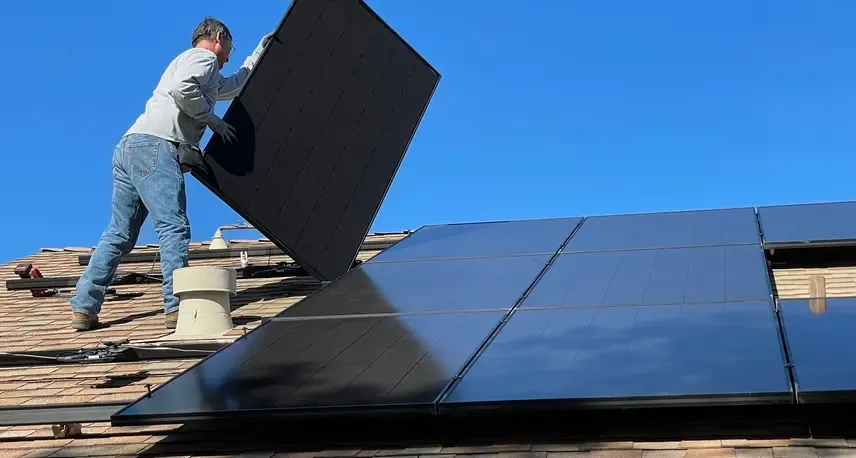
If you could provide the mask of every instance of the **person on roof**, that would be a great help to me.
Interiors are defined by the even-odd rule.
[[[166,68],[144,110],[114,148],[112,159],[113,192],[111,220],[97,244],[86,269],[76,285],[77,293],[70,301],[73,316],[71,326],[78,331],[88,330],[97,324],[106,289],[113,279],[121,257],[129,253],[135,245],[143,222],[150,213],[158,236],[163,283],[162,287],[166,328],[175,328],[179,303],[173,292],[173,273],[175,269],[188,266],[188,249],[191,233],[187,214],[184,175],[192,165],[201,163],[200,142],[207,126],[227,143],[235,141],[235,129],[214,113],[216,101],[233,99],[239,92],[273,34],[266,34],[240,68],[226,78],[219,73],[232,54],[232,36],[228,28],[219,20],[207,16],[192,32],[191,48],[178,55]]]

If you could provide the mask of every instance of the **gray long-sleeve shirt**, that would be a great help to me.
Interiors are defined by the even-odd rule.
[[[254,65],[258,56],[255,52],[247,58],[241,68],[227,78],[220,75],[216,55],[211,51],[200,48],[191,48],[181,53],[168,65],[152,95],[147,102],[144,111],[125,134],[144,133],[180,143],[188,144],[198,148],[208,122],[215,115],[214,110],[217,101],[229,100],[235,97],[241,89]]]

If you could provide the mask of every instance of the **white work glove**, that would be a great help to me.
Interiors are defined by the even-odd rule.
[[[236,140],[235,130],[234,127],[224,121],[216,115],[212,114],[207,126],[214,132],[220,135],[224,142],[224,143],[229,144]]]
[[[266,34],[260,41],[258,45],[254,51],[254,54],[259,55],[260,55],[263,50],[274,36],[273,32]]]
[[[244,65],[245,68],[251,69],[254,67],[264,49],[269,43],[275,34],[272,32],[267,34],[262,38],[257,46],[251,54],[251,55],[246,58]]]

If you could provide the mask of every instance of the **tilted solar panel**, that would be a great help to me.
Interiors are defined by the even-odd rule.
[[[206,169],[192,171],[196,178],[308,271],[322,280],[334,279],[350,269],[438,83],[440,75],[360,0],[294,0],[240,95],[233,102],[223,118],[237,129],[238,142],[226,146],[216,134],[206,147]]]
[[[758,216],[763,234],[765,247],[774,248],[799,247],[809,245],[856,245],[856,202],[831,202],[828,203],[759,207]]]

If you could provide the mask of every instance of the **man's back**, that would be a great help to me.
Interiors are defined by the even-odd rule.
[[[198,147],[218,96],[219,77],[217,57],[212,51],[200,48],[191,48],[181,53],[168,65],[152,95],[146,103],[145,112],[139,116],[126,134],[139,133],[152,135],[179,143],[187,143]]]

